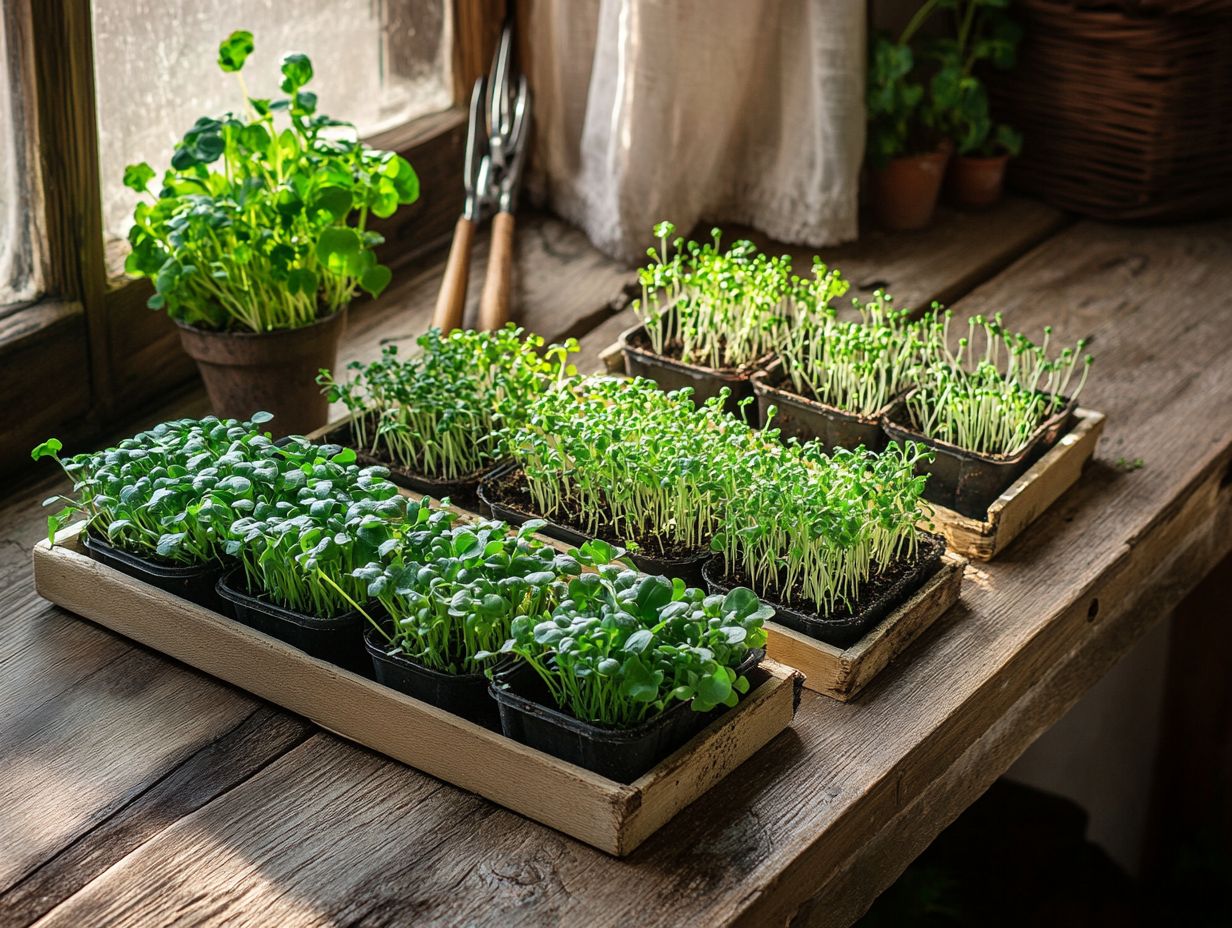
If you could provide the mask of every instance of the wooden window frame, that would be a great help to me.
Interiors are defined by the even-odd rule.
[[[180,350],[174,323],[163,313],[151,312],[145,305],[151,290],[148,280],[108,279],[102,219],[91,0],[6,0],[4,14],[10,39],[31,59],[32,86],[26,93],[40,160],[43,244],[43,296],[35,303],[0,314],[0,387],[10,399],[0,417],[0,473],[9,474],[29,462],[28,448],[51,433],[75,442],[95,437],[120,415],[140,411],[196,377],[194,365]],[[448,0],[452,25],[451,74],[453,106],[367,138],[368,144],[397,151],[413,163],[421,179],[421,200],[375,227],[386,236],[381,259],[397,269],[446,243],[461,206],[467,100],[473,80],[487,68],[506,10],[505,0]]]

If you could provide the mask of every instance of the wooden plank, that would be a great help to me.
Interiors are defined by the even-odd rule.
[[[774,622],[767,624],[768,638],[767,653],[776,660],[798,669],[805,673],[805,688],[841,701],[853,700],[872,679],[958,601],[966,562],[965,558],[948,551],[943,555],[942,566],[909,600],[897,608],[856,643],[843,650]]]
[[[935,529],[945,536],[949,546],[965,556],[984,561],[993,559],[1079,479],[1083,470],[1093,456],[1105,423],[1105,415],[1086,409],[1078,409],[1075,427],[988,507],[987,519],[974,519],[940,505],[933,505]]]
[[[792,722],[796,673],[769,660],[762,664],[768,678],[736,708],[724,714],[665,762],[631,785],[623,785],[530,748],[444,711],[314,657],[226,617],[137,581],[90,558],[80,547],[81,522],[59,534],[54,547],[44,540],[34,548],[35,584],[40,594],[66,608],[308,718],[327,729],[521,813],[616,855],[628,852]]]

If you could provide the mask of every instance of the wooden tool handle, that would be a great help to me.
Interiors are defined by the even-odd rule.
[[[515,222],[513,214],[508,212],[499,212],[493,218],[492,233],[489,260],[479,307],[479,329],[490,331],[498,329],[504,325],[508,319],[511,294],[513,251],[513,237]]]
[[[434,313],[433,324],[446,333],[463,325],[469,270],[471,246],[474,233],[474,223],[464,216],[457,221],[453,240]]]

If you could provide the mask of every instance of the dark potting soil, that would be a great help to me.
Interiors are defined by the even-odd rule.
[[[841,622],[858,616],[912,572],[923,561],[935,556],[937,546],[944,548],[944,538],[922,532],[915,557],[898,561],[885,570],[877,569],[858,588],[855,596],[849,606],[840,606],[823,617],[827,621]],[[813,601],[804,597],[800,583],[785,595],[781,590],[768,591],[753,585],[745,572],[738,569],[734,574],[728,574],[723,577],[724,584],[748,587],[764,600],[807,615],[817,614],[817,606]]]
[[[485,484],[485,494],[490,502],[507,508],[529,519],[550,518],[537,512],[522,471],[516,468],[506,473],[498,476]],[[637,543],[642,554],[666,560],[682,560],[698,554],[697,550],[670,540],[665,542],[657,538],[636,538],[631,540]],[[620,538],[609,523],[600,518],[596,531],[592,532],[580,527],[581,520],[571,513],[552,515],[549,520],[570,531],[624,547],[628,540]]]

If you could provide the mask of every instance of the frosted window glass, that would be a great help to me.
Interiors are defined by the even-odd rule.
[[[5,129],[0,135],[0,309],[9,304],[25,302],[38,296],[40,284],[35,253],[35,230],[36,212],[33,201],[37,188],[36,168],[32,160],[19,92],[20,56],[9,54],[4,18],[0,15],[0,123]]]
[[[279,67],[285,53],[302,51],[311,58],[315,75],[308,88],[319,95],[318,111],[355,123],[363,134],[370,134],[450,106],[448,59],[449,42],[444,0],[212,0],[94,0],[93,7],[104,228],[113,272],[125,249],[115,241],[126,237],[136,196],[120,183],[126,164],[147,160],[160,176],[170,160],[173,145],[199,116],[240,110],[242,100],[237,77],[221,72],[216,65],[218,43],[237,28],[253,32],[255,49],[241,73],[252,96],[278,97]]]

